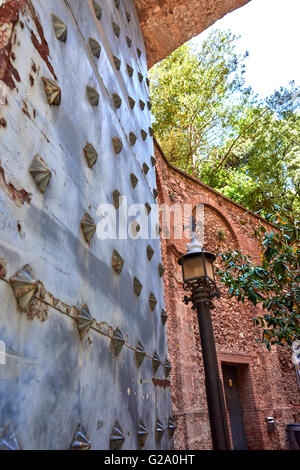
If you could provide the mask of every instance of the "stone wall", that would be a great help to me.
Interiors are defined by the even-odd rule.
[[[253,325],[252,318],[259,313],[250,302],[243,304],[229,298],[225,288],[221,288],[221,298],[215,301],[216,308],[212,311],[212,315],[221,379],[222,375],[221,364],[232,364],[238,366],[238,380],[244,416],[245,430],[249,449],[286,449],[285,425],[291,422],[300,422],[299,388],[288,348],[273,347],[270,353],[265,346],[256,342],[259,333]],[[179,256],[186,252],[186,243],[188,239],[179,240],[175,239],[171,228],[171,239],[162,239],[163,262],[166,268],[165,278],[165,299],[168,316],[167,328],[170,359],[172,363],[171,386],[174,414],[178,428],[175,437],[175,448],[180,449],[210,449],[211,445],[203,366],[197,318],[191,309],[183,304],[183,296],[181,267],[177,263]],[[262,223],[266,224],[264,220],[169,164],[156,143],[155,152],[157,163],[157,181],[159,192],[159,204],[178,205],[190,204],[194,207],[198,204],[204,204],[204,248],[215,253],[225,248],[240,249],[255,259],[259,259],[258,247],[251,237],[253,230]],[[276,432],[268,433],[265,421],[266,416],[274,416],[276,420]],[[189,225],[191,221],[182,219],[182,225]]]

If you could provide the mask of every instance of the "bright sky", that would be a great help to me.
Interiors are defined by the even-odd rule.
[[[225,30],[229,29],[234,33],[242,36],[238,43],[242,53],[248,50],[249,56],[246,61],[246,72],[245,77],[249,85],[263,97],[268,95],[281,86],[287,85],[293,79],[296,85],[300,85],[300,0],[251,0],[247,5],[227,15],[197,37],[192,40],[200,44],[206,38],[210,30],[214,28]]]

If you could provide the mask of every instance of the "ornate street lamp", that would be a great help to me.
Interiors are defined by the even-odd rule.
[[[214,307],[212,301],[213,297],[220,297],[220,293],[216,285],[214,270],[213,264],[216,258],[212,253],[204,252],[193,231],[193,240],[188,246],[188,252],[177,261],[182,266],[183,284],[184,290],[191,293],[183,298],[186,305],[191,301],[193,310],[197,310],[205,374],[205,381],[210,423],[213,446],[213,450],[230,450],[230,444],[222,386],[219,375],[217,358],[210,309]]]

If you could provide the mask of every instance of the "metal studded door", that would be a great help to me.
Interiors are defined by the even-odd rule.
[[[0,5],[0,238],[0,340],[5,349],[5,363],[0,365],[0,448],[49,449],[138,449],[171,448],[175,426],[172,418],[168,376],[170,372],[167,352],[160,243],[158,238],[99,237],[98,228],[103,216],[100,206],[112,204],[119,215],[135,204],[142,204],[148,218],[153,217],[156,189],[147,69],[144,44],[132,0],[18,0],[2,1]]]

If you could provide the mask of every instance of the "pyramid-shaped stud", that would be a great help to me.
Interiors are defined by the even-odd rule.
[[[113,59],[115,67],[118,71],[120,70],[121,62],[119,58],[115,56],[113,56]]]
[[[160,358],[156,352],[154,352],[152,359],[152,366],[154,373],[156,373],[161,364],[161,362]]]
[[[126,437],[120,425],[119,421],[116,420],[110,437],[110,450],[121,450],[123,446]]]
[[[168,430],[169,438],[172,438],[176,430],[176,428],[177,428],[173,418],[171,416],[168,421]]]
[[[126,35],[126,39],[127,45],[130,49],[132,45],[132,40],[127,36]]]
[[[99,21],[100,19],[101,21],[102,13],[102,9],[99,4],[95,1],[93,0],[93,3],[95,14]]]
[[[137,53],[139,58],[141,57],[141,51],[138,47],[137,49]]]
[[[152,127],[150,127],[148,128],[149,132],[149,134],[152,138],[153,134],[153,130]]]
[[[146,79],[146,83],[148,87],[150,86],[150,82],[148,76]]]
[[[145,203],[145,207],[147,215],[149,215],[152,209],[150,204],[147,202]]]
[[[122,203],[122,197],[119,191],[117,189],[113,191],[112,196],[113,204],[116,210],[117,209],[118,209]]]
[[[112,344],[112,346],[115,357],[119,355],[125,343],[125,340],[119,328],[117,328],[114,332],[111,340]]]
[[[84,151],[84,155],[85,157],[89,168],[92,168],[95,164],[98,158],[98,154],[96,150],[92,144],[88,143],[87,143],[83,150]]]
[[[146,176],[147,174],[148,173],[150,168],[149,167],[145,162],[143,165],[143,171]]]
[[[121,151],[123,147],[122,141],[117,137],[113,137],[112,139],[112,143],[115,154],[119,154]]]
[[[150,310],[153,312],[157,304],[157,300],[154,294],[152,292],[149,297],[149,302]]]
[[[81,309],[78,313],[76,319],[79,333],[81,340],[87,334],[91,327],[94,320],[86,304],[84,304]]]
[[[91,442],[88,436],[87,435],[85,428],[80,424],[79,424],[75,433],[72,440],[70,448],[72,450],[89,450],[91,447]]]
[[[156,440],[159,444],[161,440],[165,431],[165,429],[160,420],[157,420],[156,423],[155,430],[155,434]]]
[[[138,78],[140,82],[140,84],[143,80],[143,76],[139,71],[138,74]]]
[[[120,275],[123,269],[124,263],[124,261],[120,254],[115,250],[114,249],[112,256],[112,267],[116,273],[116,274]]]
[[[141,228],[137,221],[135,220],[134,220],[131,225],[133,236],[136,236],[137,233],[140,232],[140,228]]]
[[[132,147],[136,142],[137,138],[135,134],[132,132],[130,132],[129,135],[129,140]]]
[[[129,24],[130,21],[130,14],[127,10],[126,12],[126,17]]]
[[[99,102],[99,94],[95,88],[93,87],[88,86],[86,87],[87,95],[88,99],[91,106],[96,107],[98,106]]]
[[[59,86],[52,80],[42,77],[42,79],[47,99],[49,105],[57,106],[61,104],[61,90]]]
[[[21,448],[17,438],[13,430],[9,424],[7,425],[6,425],[2,432],[0,436],[0,450],[10,450],[14,451],[21,450]]]
[[[42,158],[38,155],[36,155],[33,160],[29,169],[29,171],[41,193],[45,193],[51,178],[51,172]]]
[[[154,251],[150,245],[148,245],[147,248],[147,257],[150,262],[154,254]]]
[[[133,186],[133,190],[137,185],[138,183],[138,179],[135,174],[131,173],[130,177],[132,188]]]
[[[35,280],[33,270],[28,264],[18,271],[11,277],[9,281],[11,286],[18,305],[22,312],[30,303],[38,287],[37,281]]]
[[[120,0],[114,0],[115,5],[118,10],[120,6]]]
[[[146,134],[145,130],[142,129],[141,132],[142,139],[145,141],[147,137],[147,132]]]
[[[119,38],[120,34],[120,29],[119,25],[118,25],[114,22],[112,22],[112,26],[114,34]]]
[[[52,14],[52,21],[55,34],[56,38],[61,41],[65,43],[67,39],[67,27],[65,23],[59,18],[56,15]]]
[[[140,420],[138,427],[137,433],[138,443],[140,448],[143,448],[145,445],[147,438],[149,434],[149,430],[146,427],[143,421]]]
[[[91,216],[87,213],[85,213],[81,220],[81,229],[82,229],[85,240],[89,245],[90,243],[90,242],[96,231],[96,226],[94,221]]]
[[[156,164],[156,160],[152,155],[151,160],[152,166],[155,166]]]
[[[141,100],[139,100],[139,103],[141,110],[144,110],[145,106],[145,103]]]
[[[143,286],[141,282],[135,277],[134,276],[133,284],[133,288],[136,295],[139,296],[143,288]]]
[[[158,192],[156,188],[154,188],[153,191],[154,199],[157,199],[158,195]]]
[[[147,106],[149,110],[150,111],[152,107],[152,105],[150,101],[147,101]]]
[[[122,100],[118,94],[114,93],[112,95],[113,102],[115,109],[116,109],[120,108],[122,101]]]
[[[159,276],[162,277],[163,277],[165,271],[165,267],[160,263],[158,267]]]
[[[92,53],[94,57],[99,58],[101,53],[101,46],[98,41],[90,37],[89,40],[89,45]]]
[[[133,75],[134,70],[133,69],[130,65],[127,64],[127,72],[130,77],[134,76]]]
[[[161,314],[161,318],[163,325],[165,324],[168,318],[168,316],[165,310],[163,309],[162,308]]]
[[[138,367],[140,367],[144,360],[146,355],[146,352],[141,342],[139,341],[137,344],[135,351],[135,357]]]
[[[165,376],[167,377],[169,376],[172,369],[172,367],[168,359],[166,359],[164,365]]]
[[[132,97],[128,96],[128,98],[129,104],[131,109],[133,109],[135,105],[135,101]]]

